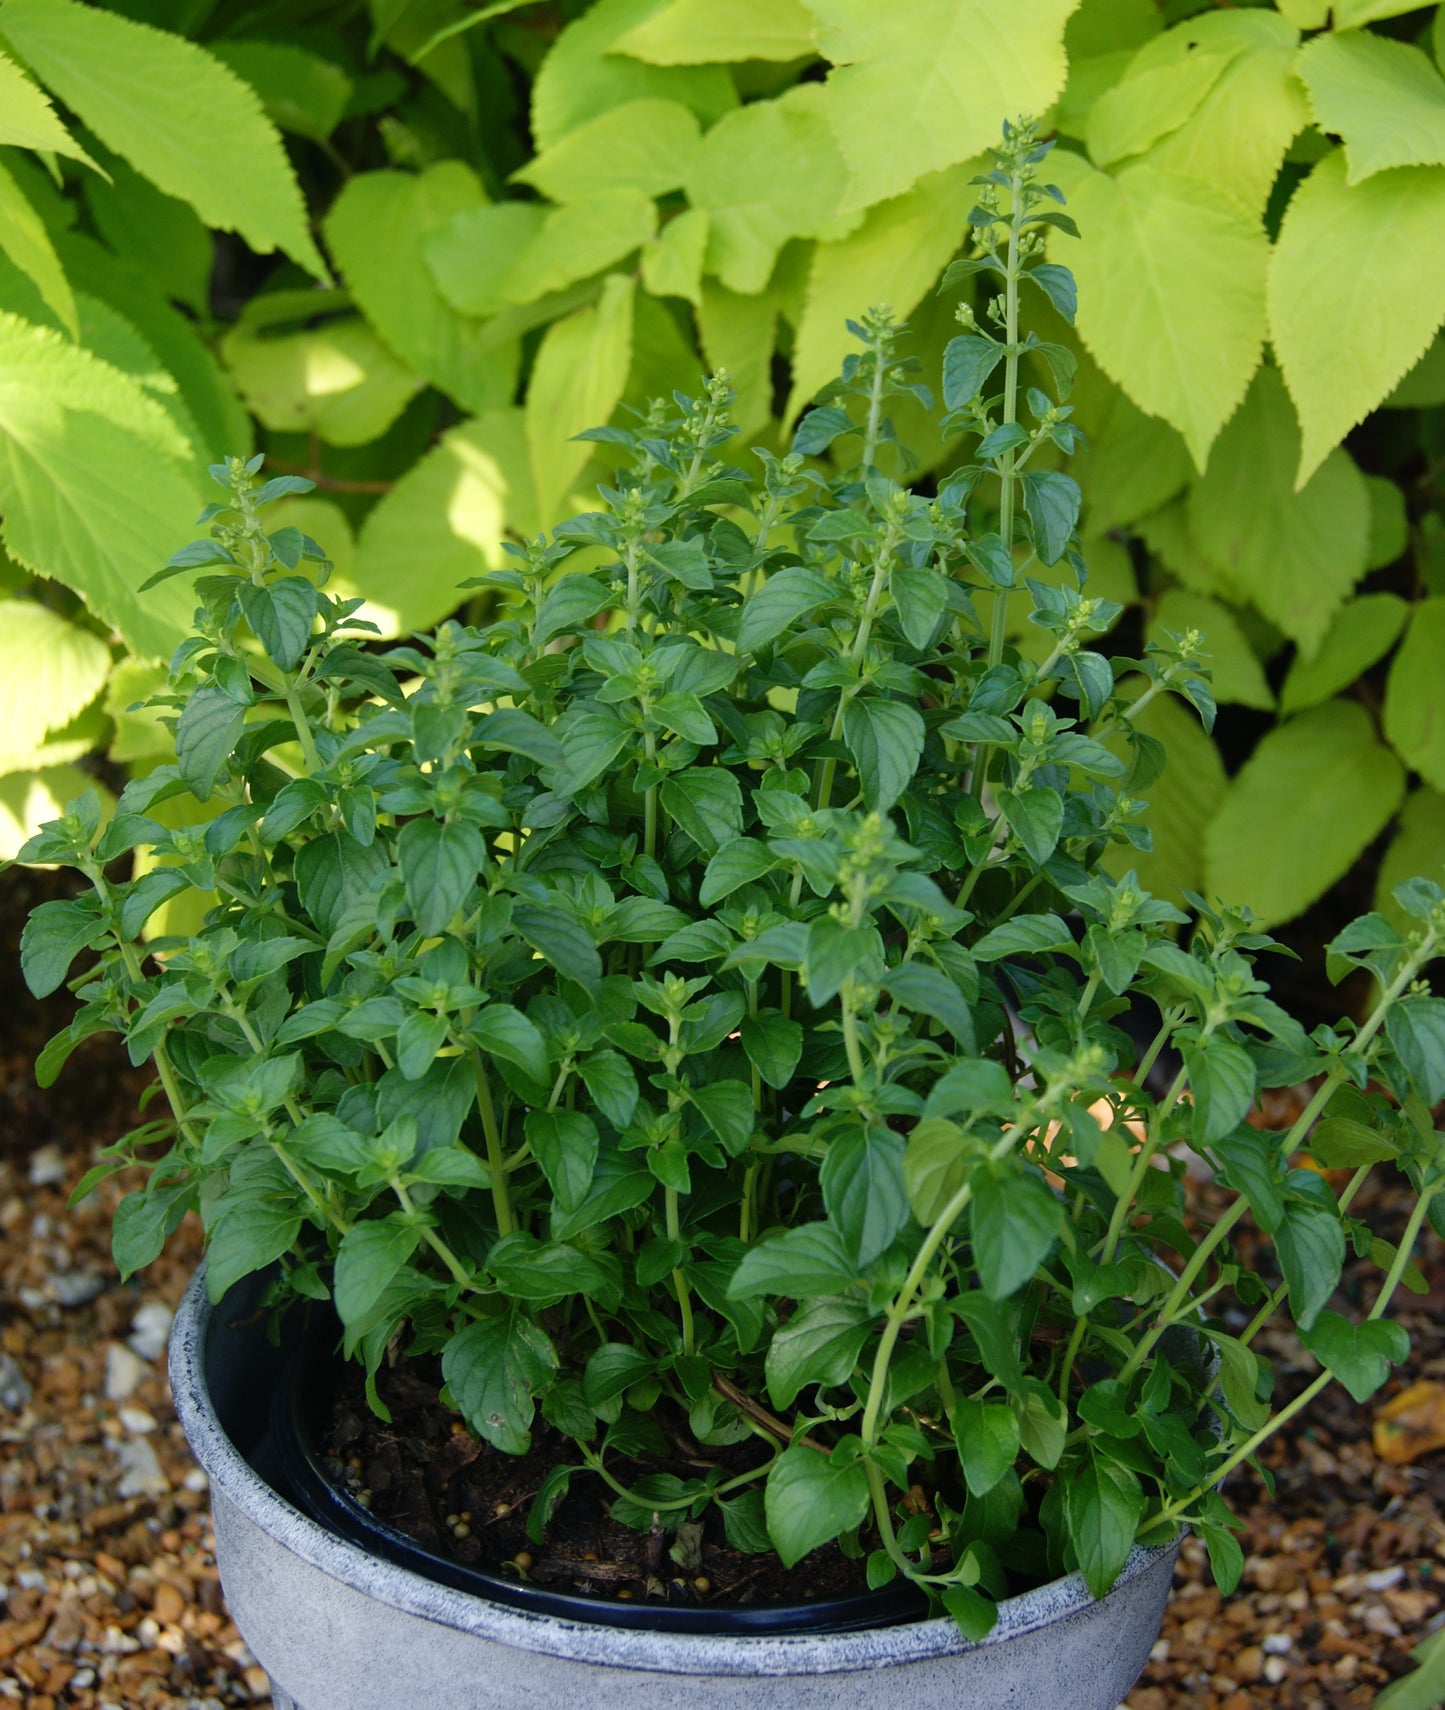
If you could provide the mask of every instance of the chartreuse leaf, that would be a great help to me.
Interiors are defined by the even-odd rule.
[[[1214,47],[1198,48],[1186,55],[1175,48],[1176,29],[1141,50],[1129,66],[1125,76],[1095,102],[1089,115],[1086,136],[1089,155],[1101,169],[1143,152],[1190,117],[1239,50]]]
[[[576,202],[620,186],[652,197],[678,188],[683,182],[700,137],[700,127],[694,111],[677,101],[645,98],[616,107],[569,132],[562,140],[520,168],[512,177],[530,185],[556,203]]]
[[[257,92],[271,120],[282,130],[320,142],[329,137],[341,120],[354,89],[353,81],[338,64],[290,43],[250,39],[221,39],[210,44],[210,51]]]
[[[449,431],[371,509],[362,528],[353,565],[347,578],[349,590],[368,599],[364,616],[380,624],[386,634],[397,634],[433,623],[455,610],[463,598],[458,584],[485,574],[501,562],[501,542],[509,525],[529,533],[536,523],[530,471],[522,442],[522,412],[510,407],[485,413]]]
[[[60,154],[89,163],[89,157],[74,140],[55,112],[50,99],[37,83],[26,77],[10,58],[0,53],[0,145]]]
[[[1179,634],[1192,628],[1204,635],[1204,652],[1208,655],[1211,687],[1217,702],[1268,710],[1275,702],[1260,662],[1233,613],[1225,604],[1183,589],[1170,589],[1160,598],[1145,637],[1164,644],[1167,630]]]
[[[962,167],[928,175],[903,194],[870,209],[855,230],[835,241],[819,243],[813,251],[802,315],[798,323],[792,359],[792,389],[785,414],[789,421],[833,374],[852,345],[845,322],[857,314],[860,301],[886,300],[900,317],[912,313],[958,245],[957,207],[966,196],[970,168]]]
[[[1445,164],[1445,80],[1422,49],[1365,31],[1317,36],[1300,52],[1297,69],[1307,88],[1315,122],[1322,131],[1341,137],[1347,165],[1346,183],[1353,186],[1383,170],[1401,166]]]
[[[1269,273],[1269,332],[1300,421],[1302,438],[1297,482],[1303,483],[1347,432],[1382,401],[1425,352],[1445,315],[1445,171],[1435,168],[1398,168],[1349,186],[1342,150],[1323,158],[1291,198],[1273,253]],[[1318,359],[1325,340],[1334,353],[1329,364]]]
[[[540,521],[545,525],[557,518],[571,485],[587,462],[591,447],[575,442],[575,435],[609,420],[625,388],[632,361],[633,279],[611,274],[605,281],[599,301],[553,323],[545,334],[534,364],[526,400],[525,430]]]
[[[1445,883],[1445,796],[1427,788],[1420,788],[1411,793],[1400,814],[1397,832],[1382,860],[1377,882],[1376,905],[1398,928],[1406,925],[1407,917],[1394,898],[1394,887],[1412,878],[1421,876]]]
[[[1202,728],[1196,715],[1177,700],[1160,696],[1146,708],[1137,723],[1146,735],[1163,744],[1170,764],[1142,793],[1149,801],[1148,822],[1152,836],[1152,850],[1142,852],[1129,845],[1115,845],[1105,854],[1103,866],[1118,877],[1134,869],[1147,891],[1178,903],[1182,892],[1204,890],[1204,835],[1225,797],[1229,783],[1219,751]]]
[[[427,267],[446,301],[467,316],[496,317],[507,305],[506,285],[514,266],[538,233],[546,217],[545,207],[537,202],[509,201],[464,210],[425,236],[422,247]]]
[[[1402,1363],[1409,1356],[1410,1338],[1403,1325],[1381,1318],[1354,1323],[1328,1308],[1320,1312],[1309,1330],[1301,1330],[1301,1341],[1344,1386],[1357,1402],[1363,1403],[1386,1383],[1391,1365]]]
[[[836,67],[826,85],[831,116],[852,176],[848,206],[862,208],[908,189],[924,174],[961,162],[993,142],[1000,114],[1041,113],[1052,105],[1065,83],[1064,27],[1078,0],[900,0],[883,12],[869,0],[810,0],[809,7],[818,22],[818,48]]]
[[[1197,466],[1203,468],[1212,442],[1234,412],[1258,364],[1265,331],[1265,277],[1270,247],[1261,223],[1214,183],[1142,162],[1110,177],[1069,156],[1055,155],[1048,166],[1069,196],[1070,210],[1084,235],[1079,242],[1056,235],[1049,252],[1074,270],[1079,288],[1079,335],[1097,362],[1146,412],[1162,417],[1180,431]],[[1212,328],[1207,358],[1196,335],[1202,319]]]
[[[796,1445],[782,1452],[769,1471],[765,1493],[765,1512],[769,1536],[785,1567],[791,1568],[810,1551],[861,1524],[867,1512],[869,1497],[866,1472],[860,1460],[846,1458],[843,1444],[828,1454],[805,1445]]]
[[[684,184],[690,204],[708,211],[707,267],[731,289],[745,293],[760,292],[767,284],[778,250],[791,237],[840,238],[857,220],[840,218],[837,211],[847,186],[847,169],[833,130],[823,89],[818,84],[801,84],[775,99],[754,102],[725,118],[706,134],[692,161]]]
[[[110,650],[99,636],[33,600],[0,600],[0,773],[30,767],[47,733],[65,726],[98,697],[112,668]]]
[[[566,133],[593,118],[623,104],[643,98],[673,99],[689,106],[706,126],[737,105],[737,92],[726,69],[716,63],[699,66],[653,66],[613,48],[629,31],[649,21],[659,10],[657,0],[601,0],[562,29],[542,63],[532,87],[531,128],[538,153],[552,148]]]
[[[657,212],[652,197],[628,184],[597,191],[583,201],[552,209],[516,257],[500,285],[501,295],[512,305],[526,304],[617,264],[656,234]]]
[[[188,630],[194,603],[187,578],[179,577],[142,596],[140,586],[192,531],[198,492],[182,469],[190,464],[190,448],[163,408],[130,379],[54,333],[0,313],[0,502],[6,549],[20,564],[63,581],[101,618],[118,629],[136,656],[165,659]]]
[[[9,44],[100,139],[164,191],[190,203],[208,226],[237,231],[258,253],[281,249],[318,278],[326,279],[326,268],[310,236],[300,192],[279,136],[250,88],[209,52],[182,37],[70,0],[7,0],[4,29]]]
[[[403,361],[470,411],[483,411],[511,403],[516,384],[520,348],[515,340],[501,340],[461,313],[442,294],[423,253],[427,240],[461,215],[486,206],[485,194],[473,172],[459,161],[445,159],[418,173],[391,171],[358,174],[347,181],[325,220],[329,249],[354,298],[377,333]]]
[[[1441,668],[1445,653],[1445,598],[1427,599],[1414,609],[1404,639],[1392,663],[1386,687],[1384,714],[1384,731],[1397,752],[1429,785],[1445,790],[1445,674]]]
[[[1365,571],[1368,555],[1370,503],[1363,478],[1345,450],[1331,453],[1300,492],[1293,485],[1298,435],[1291,405],[1277,369],[1261,367],[1243,404],[1214,445],[1207,468],[1188,496],[1188,520],[1192,539],[1224,578],[1310,655],[1318,648],[1338,607]]]
[[[641,253],[641,270],[645,290],[654,297],[681,296],[700,308],[703,301],[702,270],[709,226],[706,209],[686,209],[666,222],[656,238],[644,244]],[[727,363],[713,362],[712,367],[726,366],[740,400],[750,390],[747,376],[736,374]],[[751,411],[746,418],[735,402],[735,411],[740,431],[751,432]],[[771,318],[765,309],[760,317],[768,324],[771,349]],[[759,316],[759,305],[751,302],[750,309],[754,317]]]
[[[1298,653],[1280,690],[1280,714],[1289,714],[1317,704],[1352,684],[1393,646],[1411,610],[1396,593],[1380,592],[1361,595],[1340,608],[1312,658]]]
[[[443,1377],[462,1415],[475,1432],[504,1453],[523,1454],[529,1448],[531,1423],[535,1412],[534,1395],[549,1383],[557,1368],[557,1355],[546,1333],[515,1310],[506,1316],[470,1322],[448,1340],[442,1356]]]
[[[1367,713],[1353,702],[1332,701],[1298,716],[1268,733],[1233,781],[1204,839],[1207,893],[1236,898],[1250,906],[1266,925],[1294,917],[1334,883],[1387,824],[1403,796],[1405,776],[1397,758],[1377,740]],[[1265,822],[1274,829],[1266,838],[1257,829]]]
[[[11,174],[0,165],[0,250],[35,283],[48,305],[74,338],[79,338],[79,325],[73,292],[44,224]]]
[[[616,39],[611,50],[658,65],[699,65],[746,60],[791,60],[814,52],[815,20],[802,0],[673,0]]]

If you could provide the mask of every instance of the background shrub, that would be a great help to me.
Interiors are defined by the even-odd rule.
[[[1087,433],[1084,536],[1097,590],[1127,607],[1115,642],[1126,654],[1165,629],[1208,631],[1223,714],[1213,742],[1166,704],[1155,727],[1176,753],[1155,807],[1161,835],[1144,880],[1246,897],[1271,923],[1297,916],[1375,849],[1388,885],[1445,859],[1445,538],[1439,492],[1445,420],[1445,103],[1441,11],[1385,0],[1298,0],[1218,9],[1166,0],[549,0],[465,8],[448,0],[80,5],[77,0],[7,0],[0,12],[0,499],[8,561],[0,571],[0,843],[76,792],[74,765],[93,753],[143,769],[160,748],[153,726],[124,710],[153,686],[193,604],[183,581],[138,593],[195,519],[204,462],[255,447],[319,484],[287,517],[319,539],[389,634],[433,622],[458,605],[457,583],[496,565],[501,540],[553,524],[616,453],[571,436],[725,366],[746,436],[775,449],[848,347],[844,319],[877,300],[910,317],[916,354],[933,370],[957,324],[933,286],[959,246],[979,155],[1005,113],[1034,112],[1063,137],[1052,163],[1085,235],[1056,241],[1081,282],[1077,335],[1058,317],[1047,336],[1080,347],[1076,417]],[[929,470],[951,468],[952,449],[919,416],[899,424]]]

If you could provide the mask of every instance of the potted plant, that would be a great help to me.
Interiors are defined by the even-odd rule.
[[[165,1108],[92,1171],[148,1166],[115,1221],[121,1272],[148,1264],[189,1209],[203,1217],[209,1258],[176,1327],[176,1404],[211,1483],[227,1595],[283,1706],[677,1703],[831,1704],[1115,1706],[1156,1637],[1181,1527],[1195,1527],[1226,1590],[1243,1564],[1218,1485],[1333,1375],[1364,1398],[1407,1350],[1386,1310],[1445,1178],[1430,1109],[1445,1092],[1445,1007],[1419,984],[1445,928],[1445,892],[1422,880],[1399,890],[1411,933],[1368,915],[1334,941],[1330,972],[1368,968],[1380,993],[1366,1020],[1307,1033],[1267,996],[1248,913],[1153,899],[1124,867],[1150,841],[1145,797],[1165,758],[1137,716],[1164,692],[1213,713],[1195,634],[1129,662],[1090,649],[1116,611],[1087,593],[1075,535],[1069,350],[1019,331],[1026,288],[1072,314],[1071,276],[1042,257],[1044,228],[1072,229],[1040,172],[1047,149],[1026,124],[1009,130],[970,214],[975,253],[945,279],[982,274],[988,303],[947,348],[942,398],[975,456],[927,497],[899,483],[889,402],[919,388],[882,309],[788,454],[729,465],[726,380],[628,430],[597,429],[622,466],[597,509],[528,544],[483,585],[493,617],[377,651],[303,533],[266,527],[267,504],[301,484],[235,460],[212,471],[227,492],[171,570],[199,570],[197,631],[172,664],[175,760],[128,786],[108,823],[88,797],[32,840],[22,858],[76,867],[91,891],[35,910],[22,949],[32,990],[56,990],[84,951],[76,1018],[39,1064],[48,1083],[79,1039],[112,1028],[156,1068]],[[1325,1371],[1273,1417],[1257,1330],[1285,1310]],[[1400,1247],[1379,1241],[1351,1212],[1365,1173],[1390,1162],[1418,1196]],[[1350,1241],[1385,1271],[1365,1323],[1328,1308]],[[1183,1154],[1202,1157],[1236,1196],[1212,1227],[1185,1223]],[[1317,1077],[1319,1087],[1287,1135],[1250,1126],[1260,1090]],[[1284,1279],[1274,1290],[1242,1268],[1229,1237],[1245,1214],[1271,1234]],[[210,906],[188,936],[141,939],[160,904],[198,893]],[[1259,1311],[1240,1335],[1210,1311],[1225,1288]],[[260,1327],[275,1320],[284,1354],[311,1316],[288,1378]],[[1024,604],[1041,644],[1009,646],[1011,608]]]

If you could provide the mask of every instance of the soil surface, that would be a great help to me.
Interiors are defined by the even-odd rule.
[[[216,1575],[204,1477],[190,1459],[174,1419],[164,1378],[164,1332],[199,1252],[199,1230],[189,1223],[157,1265],[122,1286],[109,1255],[109,1220],[125,1182],[108,1183],[68,1214],[65,1199],[102,1145],[132,1124],[141,1080],[112,1040],[88,1041],[49,1094],[33,1087],[34,1053],[65,1016],[64,998],[36,1007],[12,974],[22,909],[64,890],[50,876],[12,873],[0,878],[0,1453],[0,1700],[43,1710],[221,1710],[269,1702],[265,1679],[228,1617]],[[1411,1358],[1382,1394],[1360,1407],[1336,1386],[1273,1443],[1267,1457],[1278,1485],[1272,1502],[1251,1473],[1233,1481],[1229,1496],[1245,1522],[1246,1577],[1237,1595],[1224,1601],[1210,1583],[1201,1548],[1187,1541],[1162,1636],[1128,1710],[1366,1710],[1379,1686],[1410,1668],[1408,1650],[1445,1620],[1445,1451],[1436,1448],[1401,1466],[1378,1455],[1371,1436],[1379,1409],[1411,1384],[1445,1385],[1445,1256],[1433,1238],[1416,1253],[1428,1293],[1401,1297],[1398,1313],[1415,1340]],[[1314,1360],[1283,1330],[1269,1342],[1284,1400],[1314,1376]],[[1389,1235],[1403,1220],[1404,1199],[1384,1173],[1357,1205]],[[1336,1308],[1358,1314],[1367,1308],[1379,1273],[1362,1264],[1348,1271]],[[623,1559],[604,1537],[597,1562]],[[664,1555],[666,1578],[684,1577]]]

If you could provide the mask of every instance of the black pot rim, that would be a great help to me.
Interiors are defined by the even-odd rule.
[[[544,1588],[468,1566],[436,1554],[365,1508],[327,1472],[310,1422],[323,1385],[338,1363],[333,1338],[337,1328],[327,1315],[312,1311],[300,1340],[285,1363],[274,1397],[272,1431],[282,1465],[296,1502],[314,1521],[368,1552],[453,1589],[524,1612],[596,1625],[677,1633],[769,1636],[782,1634],[844,1632],[895,1626],[928,1618],[925,1596],[909,1583],[897,1583],[879,1591],[842,1598],[726,1606],[682,1606],[652,1602],[625,1603]]]

